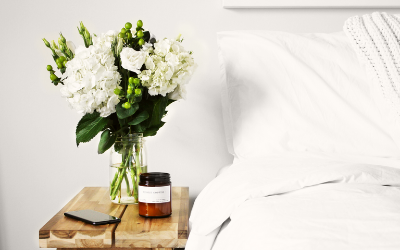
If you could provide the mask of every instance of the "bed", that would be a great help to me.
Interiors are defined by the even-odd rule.
[[[294,34],[283,32],[261,31],[230,31],[218,33],[218,40],[221,71],[223,115],[228,149],[235,161],[207,186],[196,199],[190,218],[191,230],[186,250],[211,249],[215,250],[234,249],[325,249],[400,249],[400,104],[400,18],[383,12],[374,14],[351,18],[344,24],[344,31],[331,34]]]

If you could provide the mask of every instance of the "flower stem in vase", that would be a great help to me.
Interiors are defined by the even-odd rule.
[[[130,198],[132,196],[130,188],[130,186],[127,174],[125,172],[124,179],[126,183],[127,190],[127,194]]]
[[[133,195],[135,199],[135,203],[137,200],[137,195],[138,197],[137,189],[137,185],[138,185],[135,177],[136,175],[134,168],[135,169],[132,165],[131,170],[131,178],[133,186]]]
[[[121,186],[118,192],[119,192],[118,198],[118,202],[121,203]]]
[[[113,191],[115,187],[115,184],[118,178],[118,176],[121,171],[121,170],[119,167],[118,170],[115,174],[113,179],[110,185],[110,196],[111,196]]]
[[[116,198],[117,194],[121,187],[121,183],[124,176],[126,172],[126,167],[124,167],[123,166],[122,171],[119,175],[115,186],[113,191],[111,195],[111,199],[114,200]]]
[[[140,175],[142,171],[140,165],[140,145],[137,144],[136,147],[136,157],[135,161],[136,169],[136,181],[135,185],[136,191],[134,195],[135,201],[136,202],[138,202],[138,191],[137,193],[138,186],[140,179]]]

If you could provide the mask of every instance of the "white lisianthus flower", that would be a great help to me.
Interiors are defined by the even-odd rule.
[[[76,49],[75,57],[66,64],[66,73],[67,77],[64,81],[64,87],[60,89],[62,96],[66,97],[68,102],[72,108],[82,114],[91,113],[95,111],[99,112],[101,117],[106,117],[115,112],[116,112],[115,105],[119,103],[118,95],[114,94],[114,89],[120,88],[121,76],[117,70],[119,69],[114,65],[115,59],[111,50],[108,46],[109,36],[103,34],[96,40],[96,44],[87,48],[81,46]]]
[[[146,70],[142,71],[138,76],[142,80],[142,85],[148,88],[148,93],[151,95],[160,95],[164,96],[168,95],[169,98],[175,100],[181,99],[185,97],[186,90],[184,85],[189,82],[191,76],[195,69],[195,64],[192,55],[185,50],[179,41],[173,40],[165,39],[154,43],[154,50],[148,50],[149,52],[145,61]]]
[[[131,48],[123,48],[120,54],[122,64],[121,66],[126,69],[136,73],[139,74],[141,68],[145,62],[147,54],[146,52],[141,51],[137,51]]]

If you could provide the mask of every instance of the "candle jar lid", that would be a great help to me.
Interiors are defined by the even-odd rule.
[[[169,173],[157,172],[149,172],[147,173],[142,173],[140,176],[140,181],[139,185],[161,185],[165,184],[168,185],[171,183],[170,180],[170,175]]]

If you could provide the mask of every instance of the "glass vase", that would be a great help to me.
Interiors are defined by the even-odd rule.
[[[117,138],[115,144],[111,149],[109,179],[110,186],[109,188],[110,198],[113,203],[126,205],[138,203],[138,185],[141,172],[142,173],[147,173],[147,165],[146,152],[144,144],[143,133],[134,133],[132,134],[128,134]]]

